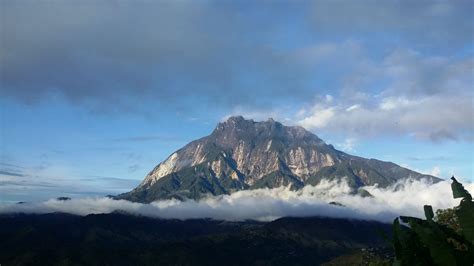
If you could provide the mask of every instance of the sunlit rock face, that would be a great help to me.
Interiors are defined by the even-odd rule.
[[[392,163],[352,156],[337,150],[333,146],[329,145],[312,133],[299,126],[285,126],[271,119],[261,122],[246,120],[240,116],[234,116],[219,124],[210,135],[192,142],[172,154],[165,160],[159,164],[148,174],[140,185],[132,191],[116,197],[134,201],[147,202],[167,198],[199,198],[209,194],[215,195],[228,194],[238,190],[267,187],[289,186],[293,189],[298,189],[308,184],[317,184],[323,179],[347,178],[354,189],[364,185],[374,185],[387,186],[402,178],[421,178],[426,177],[436,181],[436,178],[420,174]]]

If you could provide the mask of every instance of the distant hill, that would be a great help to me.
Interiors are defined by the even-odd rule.
[[[160,163],[148,174],[140,185],[130,192],[119,195],[115,198],[141,202],[151,202],[155,200],[172,198],[183,199],[187,198],[198,199],[207,194],[217,195],[226,194],[241,190],[261,188],[272,188],[289,185],[293,189],[299,189],[306,185],[315,185],[325,178],[330,180],[346,178],[355,192],[360,186],[377,184],[383,188],[401,179],[408,178],[418,179],[425,178],[435,181],[441,180],[436,177],[419,173],[400,166],[394,163],[354,156],[335,149],[332,145],[327,144],[314,134],[298,126],[285,126],[271,119],[263,122],[256,122],[237,115],[219,124],[210,135],[191,142],[172,154],[164,161]]]
[[[0,260],[3,265],[224,265],[317,265],[337,257],[362,250],[383,249],[388,244],[378,236],[381,231],[390,234],[391,225],[377,222],[316,217],[302,218],[283,218],[266,223],[252,221],[240,222],[228,222],[205,219],[191,220],[163,220],[116,213],[80,216],[58,213],[36,215],[30,214],[0,215]]]

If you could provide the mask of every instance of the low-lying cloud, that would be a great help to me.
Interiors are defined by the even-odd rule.
[[[399,215],[407,215],[419,217],[423,217],[423,205],[427,204],[432,205],[435,210],[456,206],[460,201],[453,199],[449,180],[433,184],[425,180],[420,181],[407,180],[399,182],[388,188],[380,188],[376,186],[368,186],[363,188],[371,193],[374,197],[363,197],[350,194],[351,190],[346,181],[338,182],[323,181],[316,186],[307,186],[298,191],[292,191],[284,187],[272,189],[264,189],[240,191],[229,195],[210,197],[198,201],[190,200],[186,201],[170,200],[157,201],[149,204],[135,203],[123,200],[115,200],[108,198],[81,198],[64,201],[53,199],[47,201],[18,204],[6,203],[0,204],[0,213],[10,213],[14,212],[35,213],[63,212],[82,215],[122,211],[133,214],[161,218],[185,219],[200,218],[210,218],[234,221],[251,219],[255,220],[268,221],[287,216],[303,217],[308,216],[326,216],[330,217],[375,220],[386,222],[390,222]],[[469,191],[474,191],[474,184],[464,184]],[[345,205],[340,207],[329,203],[336,202]]]

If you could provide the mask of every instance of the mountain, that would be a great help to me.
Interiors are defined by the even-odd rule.
[[[240,190],[289,186],[293,189],[299,189],[306,185],[315,185],[325,178],[330,180],[346,178],[354,191],[365,185],[378,185],[384,188],[403,178],[411,178],[415,179],[426,178],[437,181],[436,177],[421,174],[389,162],[353,156],[337,150],[312,133],[299,126],[285,126],[271,119],[261,122],[245,119],[241,116],[234,116],[219,124],[210,135],[191,142],[172,154],[164,161],[160,163],[149,173],[138,187],[128,193],[120,194],[115,198],[141,202],[151,202],[155,200],[175,198],[180,199],[192,198],[197,199],[209,194],[215,195],[228,194]]]

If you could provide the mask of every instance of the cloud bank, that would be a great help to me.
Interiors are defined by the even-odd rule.
[[[234,221],[250,219],[255,220],[268,221],[287,216],[303,217],[308,216],[326,216],[330,217],[375,220],[386,222],[390,222],[399,215],[407,215],[423,217],[423,205],[430,204],[435,209],[452,207],[457,205],[459,200],[453,200],[449,180],[433,184],[423,181],[404,180],[387,188],[379,188],[375,186],[363,187],[375,197],[362,197],[348,194],[350,189],[346,182],[326,181],[322,182],[316,186],[307,186],[299,191],[292,191],[285,187],[242,191],[227,195],[215,197],[210,197],[197,201],[192,200],[184,201],[171,200],[157,201],[150,204],[134,203],[122,200],[114,200],[107,198],[80,198],[67,201],[60,201],[53,199],[47,201],[18,204],[0,203],[0,213],[10,213],[14,212],[35,213],[63,212],[81,215],[85,215],[93,213],[108,213],[118,210],[138,215],[163,218],[189,219],[194,218],[210,218]],[[472,194],[474,190],[474,183],[464,185]],[[332,201],[342,203],[345,207],[330,205]]]
[[[121,113],[133,108],[140,108],[139,104],[151,99],[147,104],[185,108],[191,99],[203,102],[210,101],[224,106],[235,101],[252,104],[255,98],[263,98],[277,92],[291,97],[285,88],[297,87],[306,77],[293,62],[288,68],[289,61],[267,44],[271,42],[268,33],[278,31],[272,23],[285,16],[286,4],[266,5],[266,12],[255,14],[236,3],[215,3],[211,1],[161,1],[157,2],[141,1],[130,3],[119,1],[102,2],[94,1],[22,1],[1,1],[2,42],[0,46],[1,64],[9,67],[1,68],[1,94],[23,103],[34,104],[57,95],[79,106],[91,106],[99,111],[112,109]],[[273,89],[254,90],[260,84],[265,84]]]
[[[345,41],[334,45],[323,40],[364,40],[365,44],[375,43],[378,47],[408,47],[417,50],[433,47],[463,47],[470,42],[474,26],[470,12],[473,6],[469,1],[432,2],[392,1],[381,3],[374,1],[361,1],[356,4],[328,1],[285,1],[248,3],[209,1],[138,1],[131,3],[120,1],[6,1],[1,2],[1,64],[8,67],[1,67],[1,94],[20,102],[34,104],[58,94],[73,104],[93,106],[97,109],[117,109],[122,113],[151,98],[153,104],[184,107],[189,105],[189,99],[207,101],[224,106],[245,105],[255,107],[280,105],[276,102],[290,99],[303,101],[325,90],[313,85],[314,80],[322,81],[321,88],[338,89],[339,78],[360,59],[347,54],[361,47]],[[383,39],[390,35],[392,42],[382,42],[377,38],[367,38],[375,34]]]

